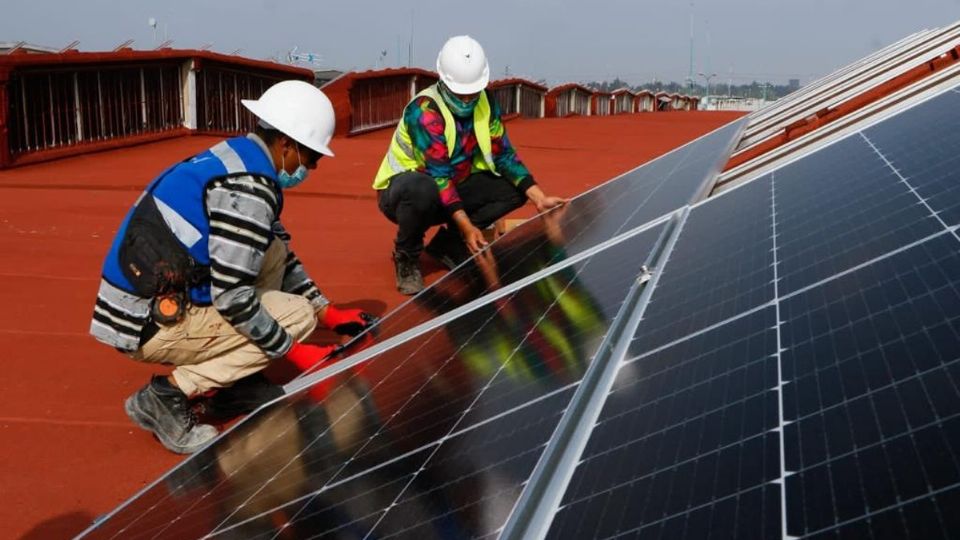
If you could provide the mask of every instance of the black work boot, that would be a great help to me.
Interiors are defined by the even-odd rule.
[[[213,396],[201,402],[199,409],[203,416],[218,420],[228,420],[240,415],[249,413],[284,394],[282,387],[269,381],[260,371],[236,381],[232,386],[218,389]]]
[[[393,254],[395,265],[397,289],[401,294],[408,295],[413,295],[419,293],[424,287],[424,285],[417,257],[401,251],[395,251]]]
[[[125,409],[131,420],[143,429],[153,432],[162,444],[168,449],[176,453],[186,454],[195,452],[217,436],[217,428],[206,424],[199,424],[189,405],[187,396],[178,388],[169,383],[166,377],[155,375],[148,384],[126,400]]]
[[[455,269],[460,264],[464,261],[470,258],[470,254],[460,235],[446,226],[442,226],[437,232],[429,243],[425,248],[426,253],[436,259],[451,270]]]

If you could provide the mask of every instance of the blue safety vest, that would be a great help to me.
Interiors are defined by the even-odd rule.
[[[121,269],[119,251],[135,209],[147,197],[153,197],[167,226],[200,266],[209,268],[209,218],[206,211],[205,198],[208,183],[217,179],[235,175],[254,174],[276,180],[276,172],[270,158],[256,141],[246,137],[237,137],[226,140],[210,149],[168,169],[151,182],[125,217],[107,255],[103,268],[103,278],[114,286],[134,295],[136,291]],[[191,301],[194,305],[211,305],[210,282],[208,278],[189,290]],[[278,185],[277,192],[280,207],[282,208],[282,192]]]

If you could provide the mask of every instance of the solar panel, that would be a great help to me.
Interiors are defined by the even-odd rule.
[[[548,537],[737,538],[805,537],[816,538],[951,538],[960,534],[960,522],[949,509],[960,500],[960,242],[956,225],[943,219],[960,200],[949,166],[960,147],[953,133],[936,136],[956,113],[955,91],[951,91],[694,208],[682,228],[647,304],[628,355],[621,365],[550,525]]]
[[[495,533],[505,520],[624,299],[624,291],[632,285],[666,228],[662,224],[637,233],[581,261],[562,268],[380,354],[365,363],[263,409],[130,502],[89,534],[93,537],[176,537],[213,535],[251,537],[306,533],[359,535],[375,530],[378,537],[419,532],[436,535],[479,536]]]

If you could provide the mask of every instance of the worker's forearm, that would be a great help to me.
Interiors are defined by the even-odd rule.
[[[469,217],[464,210],[460,209],[452,213],[452,218],[454,222],[458,227],[462,231],[471,226],[472,226],[472,222],[470,221]]]
[[[545,196],[545,195],[538,185],[533,185],[526,190],[525,194],[529,200],[535,204],[538,204]]]

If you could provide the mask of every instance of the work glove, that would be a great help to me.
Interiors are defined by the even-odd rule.
[[[307,371],[319,363],[341,352],[342,347],[338,345],[332,345],[320,346],[295,342],[285,356],[293,364],[302,371]]]
[[[379,320],[376,316],[358,309],[349,309],[337,308],[330,303],[326,308],[323,318],[321,322],[325,327],[330,329],[341,335],[355,336],[374,324]]]

